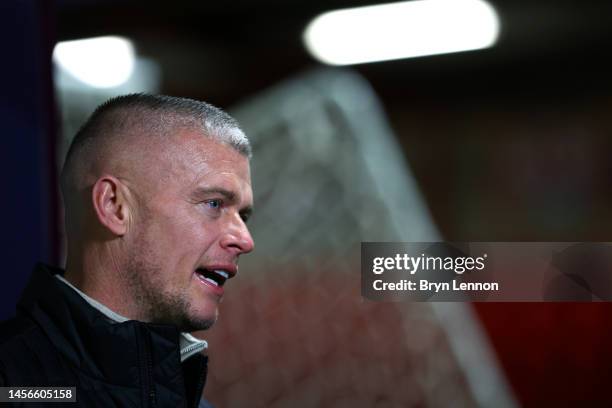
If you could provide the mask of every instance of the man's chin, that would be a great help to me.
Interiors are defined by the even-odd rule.
[[[216,317],[212,318],[202,319],[192,319],[188,322],[187,327],[181,328],[181,331],[186,332],[190,332],[206,330],[210,329],[214,325],[216,321]]]
[[[152,323],[173,325],[177,327],[179,331],[188,333],[196,331],[206,330],[213,326],[216,322],[218,313],[216,309],[211,313],[197,313],[185,311],[182,313],[176,311],[162,315],[158,314],[155,318],[151,320]]]
[[[218,314],[218,310],[215,308],[214,310],[207,313],[191,313],[184,319],[183,324],[179,327],[181,331],[186,332],[192,332],[196,331],[207,330],[213,326],[217,320]]]

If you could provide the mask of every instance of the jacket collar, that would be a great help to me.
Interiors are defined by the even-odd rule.
[[[53,276],[68,286],[76,292],[80,296],[91,306],[99,311],[108,318],[110,323],[122,323],[128,321],[129,319],[115,312],[96,300],[92,298],[77,288],[68,281],[59,273]],[[196,338],[189,333],[181,332],[179,339],[181,362],[185,361],[186,359],[203,351],[208,347],[207,342]]]
[[[149,370],[156,385],[179,396],[184,396],[186,386],[179,354],[179,341],[180,333],[176,327],[169,325],[157,325],[130,320],[118,323],[111,323],[106,315],[91,305],[73,289],[57,280],[53,275],[64,274],[61,269],[38,264],[18,304],[18,312],[28,315],[37,323],[57,349],[75,368],[91,377],[93,382],[97,381],[120,386],[138,387],[142,380],[143,355],[147,355],[148,362],[152,364]],[[199,366],[204,375],[206,370],[207,357],[198,354],[188,360],[191,366]],[[203,387],[204,379],[197,381],[199,390],[187,390],[188,394],[198,395]]]

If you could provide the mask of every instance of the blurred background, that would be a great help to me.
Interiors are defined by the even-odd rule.
[[[331,67],[317,59],[304,44],[304,29],[322,12],[381,3],[374,0],[271,0],[230,2],[97,0],[9,0],[0,4],[0,43],[2,47],[0,110],[2,137],[0,168],[7,186],[2,205],[2,259],[6,261],[0,298],[0,319],[9,317],[36,260],[63,265],[62,207],[56,184],[57,172],[71,137],[95,106],[116,94],[146,91],[201,99],[232,112],[254,142],[253,178],[257,211],[251,226],[258,250],[244,260],[240,278],[233,282],[216,327],[201,335],[210,340],[211,370],[205,396],[219,407],[262,406],[608,406],[612,401],[608,388],[612,377],[612,309],[605,303],[530,303],[424,304],[366,302],[360,298],[359,243],[365,241],[610,241],[612,194],[611,183],[612,67],[608,54],[612,46],[612,3],[602,0],[489,0],[500,25],[494,40],[484,49]],[[71,41],[118,35],[101,49],[98,44]],[[383,29],[362,25],[368,38]],[[117,75],[103,80],[91,73],[96,70]],[[425,42],[431,34],[405,41]]]

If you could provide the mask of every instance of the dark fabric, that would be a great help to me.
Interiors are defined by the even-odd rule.
[[[67,403],[69,407],[198,407],[206,375],[207,357],[200,355],[192,356],[181,365],[179,347],[179,331],[174,326],[149,324],[136,321],[112,323],[101,313],[86,302],[80,295],[53,276],[64,271],[42,265],[37,265],[17,307],[17,317],[0,324],[0,386],[76,386],[77,404]],[[22,406],[38,406],[31,403]],[[54,402],[53,407],[62,406]]]

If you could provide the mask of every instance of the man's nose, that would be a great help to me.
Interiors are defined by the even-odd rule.
[[[254,241],[245,223],[238,214],[231,222],[221,240],[221,246],[225,249],[235,252],[238,255],[251,252],[254,248]]]

